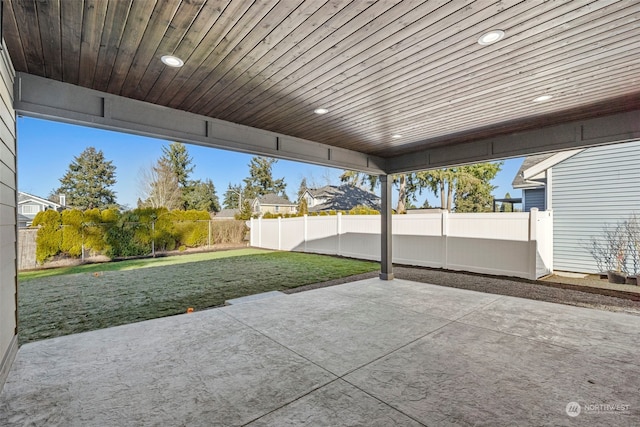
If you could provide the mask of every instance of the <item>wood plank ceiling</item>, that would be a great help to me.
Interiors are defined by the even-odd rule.
[[[255,0],[4,0],[3,35],[16,70],[131,98],[384,157],[390,157],[428,148],[569,120],[640,108],[640,0],[557,1],[387,0]],[[477,43],[480,36],[493,28],[505,31],[505,38],[486,47]],[[183,68],[166,67],[159,58],[170,53],[184,60]],[[545,103],[532,101],[543,94],[554,97]],[[319,107],[330,110],[324,116],[313,113]]]

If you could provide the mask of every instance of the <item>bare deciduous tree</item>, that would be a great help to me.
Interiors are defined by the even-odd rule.
[[[140,190],[142,194],[141,201],[141,207],[151,207],[155,208],[164,207],[170,210],[179,209],[182,205],[182,190],[180,187],[178,179],[170,163],[164,158],[160,158],[155,165],[140,171]]]

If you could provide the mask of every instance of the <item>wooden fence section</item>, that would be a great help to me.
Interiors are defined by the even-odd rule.
[[[22,270],[33,269],[38,267],[36,260],[36,241],[37,229],[22,228],[18,230],[18,270]]]
[[[540,212],[534,209],[529,213],[499,213],[453,214],[447,212],[409,215],[394,215],[392,227],[393,239],[393,259],[394,263],[535,279],[553,272],[553,219],[551,211]],[[305,217],[280,219],[251,219],[251,246],[273,249],[337,255],[363,259],[380,260],[380,216],[338,215],[332,216]]]

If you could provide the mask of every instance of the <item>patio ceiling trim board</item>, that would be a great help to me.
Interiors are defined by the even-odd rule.
[[[391,174],[431,169],[515,157],[568,150],[630,141],[640,139],[640,109],[591,119],[586,119],[558,125],[549,126],[522,132],[516,132],[506,135],[478,140],[473,142],[443,146],[414,153],[394,157],[387,159],[387,173]]]
[[[126,132],[151,137],[192,143],[205,146],[316,164],[332,167],[356,170],[378,175],[384,173],[385,159],[354,151],[251,127],[110,94],[24,73],[17,73],[15,81],[15,94],[14,107],[17,114],[104,129]]]

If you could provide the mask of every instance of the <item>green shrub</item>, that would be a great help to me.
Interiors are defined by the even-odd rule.
[[[84,216],[82,211],[75,209],[70,209],[62,211],[61,215],[62,229],[62,241],[59,249],[71,257],[80,257],[82,253],[83,237],[83,230]]]
[[[263,220],[264,219],[270,219],[281,218],[283,215],[281,213],[277,213],[267,212],[262,215]]]
[[[63,253],[76,258],[82,254],[83,242],[85,251],[90,250],[92,254],[103,253],[112,258],[138,256],[150,253],[154,243],[156,251],[170,251],[181,247],[185,248],[203,246],[209,242],[209,213],[205,211],[169,211],[165,208],[139,208],[121,214],[117,209],[112,208],[107,210],[91,209],[84,212],[77,210],[68,210],[60,214],[54,211],[41,212],[34,220],[34,224],[41,227],[37,236],[37,258],[40,264],[53,256]],[[212,227],[212,244],[217,240],[223,243],[242,241],[247,228],[242,221],[227,221],[235,226],[218,228],[218,236],[213,236],[216,227]]]
[[[174,222],[175,237],[178,244],[188,247],[196,247],[208,244],[209,227],[208,222],[210,219],[209,213],[205,211],[187,210],[189,211],[173,211],[171,215]]]
[[[111,208],[101,211],[100,215],[102,224],[103,223],[115,223],[119,219],[120,213],[116,208]]]
[[[84,212],[84,243],[85,251],[89,250],[93,255],[103,253],[107,251],[106,234],[109,228],[117,221],[119,213],[114,209],[109,209],[101,211],[99,209],[95,208]]]
[[[378,215],[381,213],[380,212],[376,210],[366,206],[361,205],[353,208],[349,211],[350,216],[351,215]]]
[[[106,234],[106,240],[108,247],[106,253],[110,258],[139,256],[151,253],[151,246],[144,241],[144,236],[149,236],[148,225],[140,222],[140,217],[133,212],[125,212],[112,227],[109,228]]]
[[[154,222],[153,226],[149,225],[149,230],[152,231],[152,236],[155,240],[155,249],[158,251],[170,251],[175,249],[176,245],[175,229],[173,223],[173,212],[168,211],[166,208],[147,208],[141,213],[143,213],[142,217],[149,222]]]
[[[40,227],[37,233],[36,242],[36,261],[41,264],[50,258],[60,253],[60,249],[62,241],[61,217],[60,213],[54,210],[48,210],[37,213],[31,225]]]

